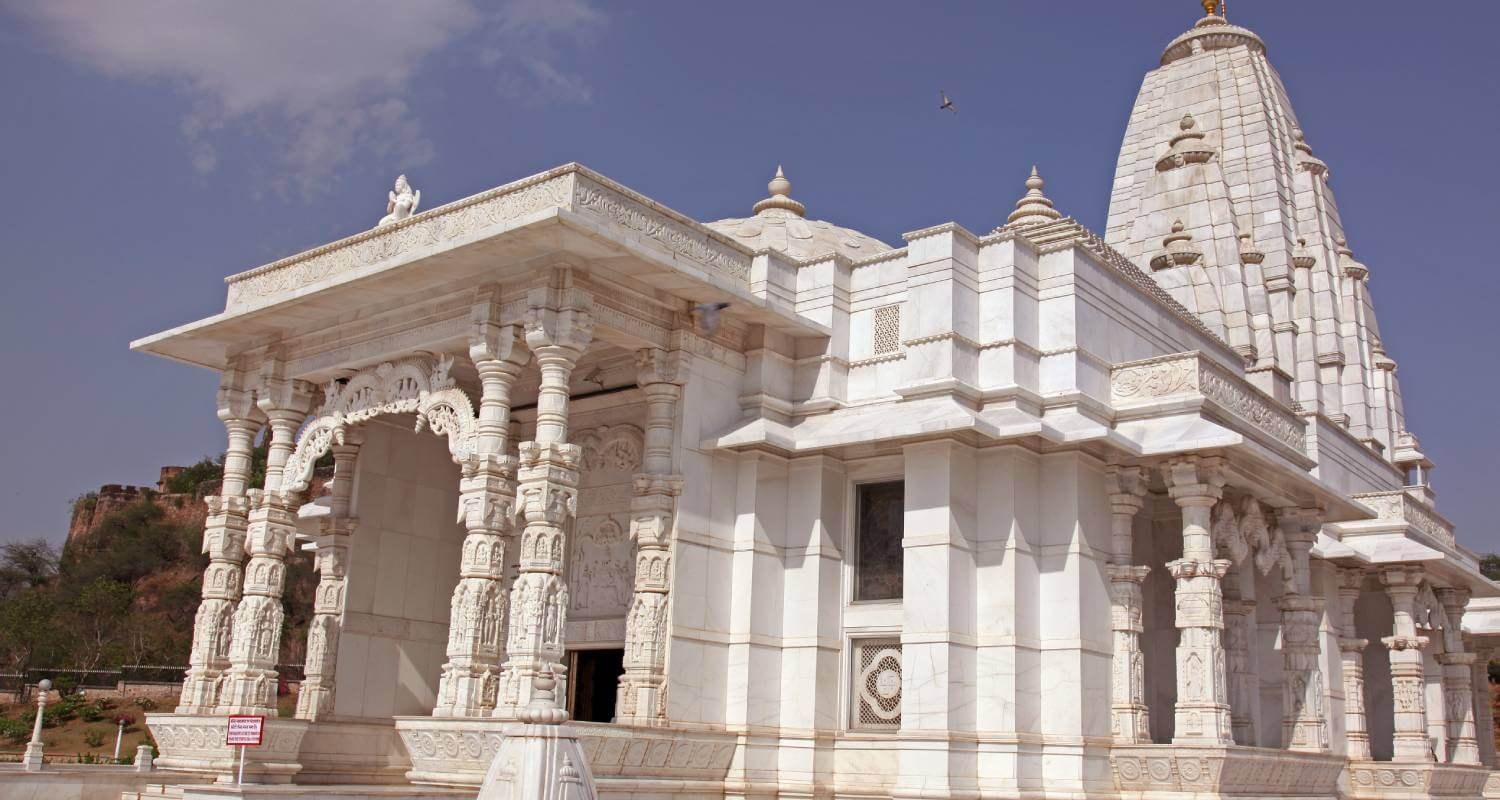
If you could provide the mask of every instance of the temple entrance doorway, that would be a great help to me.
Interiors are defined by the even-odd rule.
[[[615,715],[616,695],[620,678],[624,673],[623,660],[624,651],[621,647],[604,649],[570,650],[567,657],[569,681],[568,692],[568,708],[573,720],[593,722],[611,722]]]

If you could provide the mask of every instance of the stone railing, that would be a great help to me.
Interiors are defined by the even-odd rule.
[[[1289,408],[1274,399],[1240,376],[1193,351],[1120,364],[1111,372],[1111,404],[1118,412],[1182,400],[1200,400],[1221,413],[1242,422],[1299,453],[1305,453],[1306,424]]]
[[[1403,523],[1410,529],[1450,548],[1457,547],[1453,524],[1432,509],[1403,490],[1353,494],[1352,498],[1376,511],[1381,521],[1394,521]]]
[[[503,233],[530,218],[557,209],[619,226],[643,242],[655,246],[699,269],[743,284],[749,275],[751,251],[692,220],[577,164],[570,164],[502,186],[229,277],[226,312],[241,311],[289,299],[307,288],[338,277],[390,267],[419,256]]]

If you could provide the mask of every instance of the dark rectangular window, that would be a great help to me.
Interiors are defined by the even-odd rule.
[[[901,599],[903,591],[904,482],[893,482],[859,485],[856,489],[857,523],[854,600],[859,601]]]

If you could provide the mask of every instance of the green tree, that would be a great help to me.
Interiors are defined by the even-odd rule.
[[[54,620],[57,609],[53,590],[46,587],[32,587],[0,600],[0,657],[9,671],[21,672],[52,656],[59,636]]]
[[[110,652],[122,643],[125,638],[126,619],[129,614],[133,594],[130,585],[105,578],[97,578],[84,587],[70,603],[68,625],[74,645],[74,662],[82,669],[97,669]]]
[[[1482,574],[1487,578],[1491,580],[1500,581],[1500,554],[1491,553],[1482,557],[1480,561],[1480,569]]]
[[[59,557],[56,548],[44,539],[38,538],[29,541],[0,544],[0,598],[5,598],[19,591],[44,585],[57,576]]]
[[[202,484],[223,480],[223,455],[216,459],[205,457],[196,463],[185,468],[168,480],[163,488],[166,493],[194,494]]]

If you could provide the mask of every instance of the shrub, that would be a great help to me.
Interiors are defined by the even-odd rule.
[[[30,726],[20,719],[12,719],[0,718],[0,738],[4,738],[16,743],[24,742],[29,740],[31,732]]]
[[[156,702],[150,698],[146,697],[138,697],[133,700],[134,705],[147,712],[155,710],[158,706]]]
[[[80,711],[80,717],[87,722],[98,722],[102,720],[104,715],[101,709],[94,705],[89,705],[83,707]]]
[[[92,748],[101,747],[104,743],[104,735],[101,731],[94,729],[90,729],[84,733],[83,740],[86,745]]]

